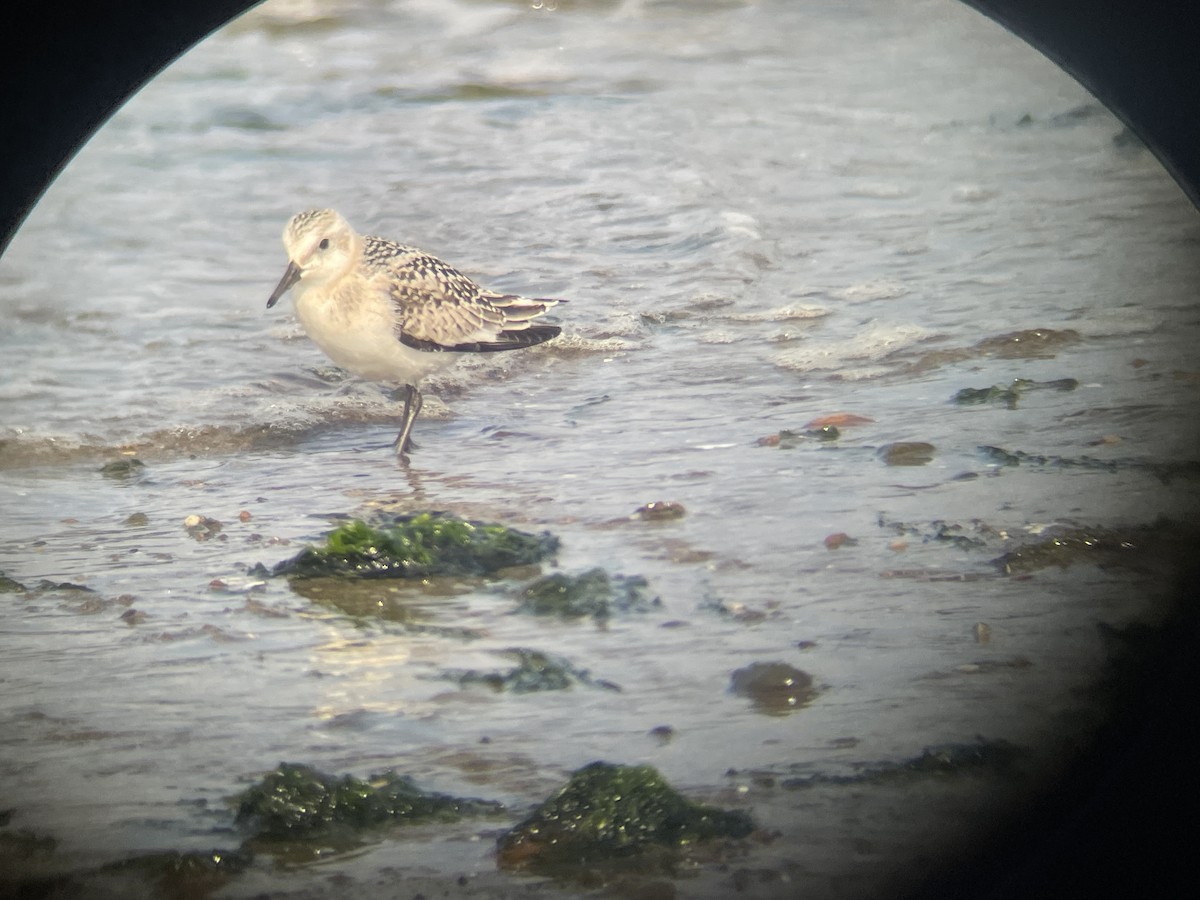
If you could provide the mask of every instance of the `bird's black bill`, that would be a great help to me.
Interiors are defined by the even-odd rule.
[[[302,272],[301,268],[294,262],[290,262],[283,276],[269,298],[266,305],[268,309],[273,307],[284,294],[300,279]]]

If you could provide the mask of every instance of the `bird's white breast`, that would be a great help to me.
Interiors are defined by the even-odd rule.
[[[390,299],[384,292],[374,288],[367,279],[358,280],[342,279],[343,283],[330,285],[297,286],[295,304],[298,318],[308,335],[335,364],[366,380],[417,384],[422,377],[453,362],[458,354],[420,351],[403,345],[397,337],[396,318]]]

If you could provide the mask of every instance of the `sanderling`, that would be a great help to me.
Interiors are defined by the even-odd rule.
[[[539,344],[560,334],[560,326],[532,322],[560,300],[532,299],[483,289],[466,276],[425,252],[384,239],[358,234],[339,213],[330,209],[305,211],[291,218],[282,236],[290,260],[285,273],[266,303],[269,309],[293,286],[296,312],[308,335],[335,364],[369,381],[401,383],[406,389],[402,426],[393,446],[402,458],[412,446],[409,435],[423,403],[418,384],[423,377],[446,366],[462,353],[514,350]]]

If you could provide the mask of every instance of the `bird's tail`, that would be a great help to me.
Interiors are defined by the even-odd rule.
[[[504,331],[521,330],[529,326],[530,322],[546,313],[549,309],[565,301],[548,298],[528,298],[518,295],[483,292],[482,296],[493,306],[503,310],[505,320]]]

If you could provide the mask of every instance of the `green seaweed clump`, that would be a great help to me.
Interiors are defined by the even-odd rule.
[[[538,807],[528,818],[500,837],[498,844],[498,862],[503,869],[568,875],[582,866],[633,857],[655,846],[678,850],[696,842],[719,838],[745,838],[756,827],[748,814],[693,803],[674,790],[653,767],[615,765],[603,762],[594,762],[576,771],[564,787]]]
[[[452,822],[464,816],[500,810],[499,804],[482,800],[458,798],[446,794],[426,792],[416,787],[409,778],[388,771],[363,780],[347,775],[338,778],[302,764],[282,763],[258,784],[247,789],[238,798],[237,823],[253,831],[257,836],[278,840],[321,836],[337,830],[366,828],[391,822],[409,823],[432,818]]]
[[[324,547],[307,547],[297,555],[276,565],[272,574],[301,578],[331,576],[421,578],[433,576],[473,576],[490,575],[503,568],[537,563],[557,551],[559,540],[548,533],[534,535],[497,524],[474,522],[454,516],[435,513],[398,517],[377,527],[356,519],[327,533]]]
[[[646,599],[647,580],[639,576],[609,576],[602,568],[593,568],[577,576],[555,573],[537,579],[521,590],[517,611],[568,619],[590,616],[598,620],[608,619],[615,611],[645,610],[660,604],[658,598]]]
[[[965,388],[958,391],[952,398],[952,402],[961,405],[974,405],[988,403],[1003,403],[1008,409],[1016,409],[1022,395],[1031,390],[1054,390],[1062,392],[1075,390],[1079,384],[1076,379],[1066,378],[1043,382],[1017,378],[1009,385],[996,385],[986,388]]]
[[[460,686],[483,685],[499,692],[524,693],[570,689],[575,683],[620,692],[620,687],[608,681],[593,679],[587,670],[575,667],[563,658],[528,649],[516,648],[504,651],[504,655],[517,659],[517,666],[506,671],[453,670],[442,673],[441,679],[457,682]]]

